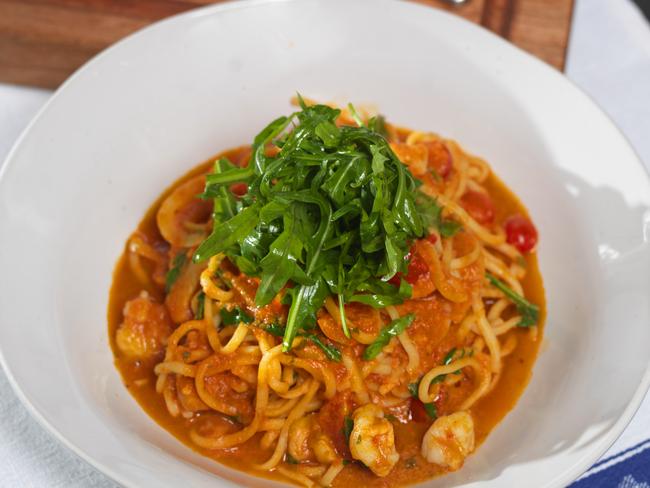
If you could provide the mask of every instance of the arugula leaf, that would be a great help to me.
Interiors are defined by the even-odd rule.
[[[536,325],[539,318],[539,307],[536,305],[529,302],[523,297],[515,292],[503,282],[490,273],[486,273],[486,277],[490,282],[492,284],[506,295],[515,305],[522,318],[518,325],[521,327],[527,327]]]
[[[428,416],[432,419],[436,419],[438,415],[437,414],[437,409],[434,403],[425,403],[421,402]],[[419,401],[419,395],[418,391],[419,387],[419,380],[418,382],[409,384],[408,389],[412,397],[413,397]]]
[[[384,119],[378,115],[365,125],[351,105],[349,110],[359,126],[336,126],[340,110],[322,105],[307,106],[298,95],[301,109],[295,113],[275,119],[253,139],[251,164],[244,168],[237,167],[224,158],[216,162],[213,173],[207,176],[204,198],[214,198],[213,231],[195,251],[193,259],[199,263],[222,251],[245,274],[258,277],[260,282],[255,299],[257,306],[268,304],[283,288],[290,307],[283,338],[283,351],[289,350],[297,333],[315,324],[316,314],[329,295],[338,295],[340,305],[355,301],[378,307],[400,303],[411,295],[411,287],[392,287],[385,282],[398,273],[406,273],[408,264],[405,259],[414,239],[423,237],[431,223],[439,224],[441,208],[432,198],[422,204],[424,197],[417,190],[418,182],[391,149],[386,137]],[[249,192],[238,198],[233,197],[229,186],[236,182],[245,182]],[[277,151],[267,152],[268,145],[275,146]],[[342,324],[347,324],[342,310]]]
[[[368,127],[369,129],[378,133],[382,135],[383,137],[388,138],[388,133],[386,125],[385,117],[380,114],[370,118],[368,122]]]
[[[438,228],[439,232],[442,237],[451,237],[455,234],[462,229],[462,225],[454,220],[442,220],[439,224]]]
[[[285,328],[279,324],[277,323],[273,323],[263,328],[268,333],[277,337],[283,337],[285,332]]]
[[[223,326],[234,325],[238,325],[242,322],[246,324],[252,323],[254,319],[239,307],[236,307],[231,310],[225,308],[221,309],[220,313]]]
[[[415,202],[416,212],[418,212],[427,227],[437,229],[442,237],[451,237],[462,229],[462,225],[456,221],[442,218],[442,207],[438,204],[437,200],[419,191]]]
[[[205,295],[205,294],[202,290],[197,296],[197,307],[195,315],[195,320],[202,320],[204,317]]]
[[[396,337],[407,329],[412,323],[415,318],[415,314],[411,313],[394,320],[381,330],[378,336],[373,343],[366,347],[363,354],[363,359],[367,361],[375,358],[390,341],[392,337]]]
[[[457,348],[454,347],[446,354],[443,360],[443,365],[448,365],[453,361]]]
[[[165,292],[168,293],[173,285],[180,275],[181,270],[184,265],[186,260],[186,256],[185,251],[181,251],[173,258],[172,266],[166,275],[165,280]]]
[[[337,362],[341,362],[342,357],[341,353],[337,347],[333,345],[325,344],[320,338],[320,337],[314,334],[300,334],[304,337],[312,342],[317,346],[325,353],[326,357],[332,361]]]
[[[437,409],[434,403],[423,403],[423,406],[428,416],[432,419],[436,419],[438,415],[437,413]]]
[[[341,136],[340,131],[336,125],[329,121],[323,121],[318,124],[315,129],[315,133],[323,142],[326,147],[336,147],[338,144]]]
[[[312,342],[323,351],[328,359],[335,362],[341,362],[342,357],[340,351],[336,346],[324,343],[318,335],[309,333],[299,333],[298,335]],[[278,337],[283,337],[285,333],[285,328],[279,324],[274,323],[262,328],[267,332]]]

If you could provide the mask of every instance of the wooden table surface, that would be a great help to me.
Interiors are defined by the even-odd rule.
[[[0,81],[49,88],[55,88],[80,66],[94,55],[119,39],[155,21],[186,10],[221,1],[201,0],[0,0]],[[411,0],[420,3],[450,11],[489,29],[561,70],[564,66],[574,0],[470,0],[457,7],[444,0]]]

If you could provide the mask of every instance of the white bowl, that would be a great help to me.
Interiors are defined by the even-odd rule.
[[[458,473],[428,482],[426,486],[562,486],[574,479],[609,447],[633,415],[650,383],[650,244],[650,184],[631,147],[602,112],[560,74],[481,28],[430,8],[389,0],[303,1],[230,3],[198,10],[159,23],[122,41],[89,63],[61,88],[25,132],[5,163],[0,184],[0,310],[2,361],[15,388],[35,416],[65,444],[102,471],[128,487],[226,486],[225,477],[240,484],[263,483],[193,453],[150,420],[127,392],[113,366],[106,325],[107,298],[113,267],[130,232],[159,193],[189,168],[222,149],[245,143],[270,119],[289,110],[288,99],[297,91],[315,99],[373,103],[394,122],[456,138],[468,150],[483,156],[527,205],[542,235],[539,253],[548,301],[546,339],[531,382],[518,404]]]

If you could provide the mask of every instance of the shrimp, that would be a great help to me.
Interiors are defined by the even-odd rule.
[[[312,451],[309,446],[309,441],[314,421],[314,415],[307,415],[309,416],[302,417],[293,422],[289,430],[288,445],[288,452],[296,461],[308,461],[312,456]]]
[[[328,436],[324,434],[316,421],[316,414],[310,414],[295,421],[291,426],[289,430],[288,447],[288,453],[295,459],[299,461],[313,461],[314,457],[319,463],[326,464],[332,464],[339,458],[331,440]]]
[[[130,357],[145,359],[162,353],[166,341],[172,330],[170,320],[164,305],[155,303],[146,292],[142,292],[138,297],[127,302],[124,308],[124,320],[116,332],[116,343],[121,352]]]
[[[443,467],[447,467],[453,471],[458,470],[463,464],[466,457],[474,450],[475,446],[474,424],[471,415],[466,411],[460,411],[449,415],[440,417],[432,424],[423,437],[421,454],[429,462]]]
[[[196,222],[204,222],[209,218],[211,210],[211,202],[196,197],[203,191],[205,184],[205,176],[199,175],[187,181],[176,188],[172,192],[163,202],[158,211],[156,218],[159,230],[166,241],[176,247],[187,248],[198,245],[208,236],[208,226]]]
[[[396,450],[393,427],[391,423],[385,418],[381,408],[373,404],[368,404],[357,409],[353,415],[354,426],[350,438],[349,445],[352,457],[362,462],[377,476],[384,477],[388,475],[400,458]]]

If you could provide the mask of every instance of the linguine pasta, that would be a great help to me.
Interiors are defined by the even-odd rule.
[[[436,219],[418,238],[410,239],[403,269],[386,281],[398,287],[407,282],[411,295],[381,307],[343,299],[335,294],[328,295],[317,312],[315,326],[300,328],[287,346],[286,324],[292,312],[286,296],[296,284],[290,281],[264,306],[255,301],[261,278],[245,273],[227,252],[218,252],[201,262],[191,259],[212,228],[212,201],[196,197],[207,186],[205,165],[168,190],[129,240],[115,276],[109,313],[110,331],[117,365],[131,391],[147,411],[184,442],[226,464],[303,486],[348,486],[357,482],[397,485],[411,483],[457,469],[512,405],[527,381],[542,334],[543,294],[529,235],[513,234],[509,229],[510,218],[527,219],[524,208],[496,179],[486,161],[465,152],[457,143],[434,134],[412,131],[384,124],[381,129],[392,150],[418,183],[417,190],[436,204]],[[237,166],[247,167],[252,151],[246,147],[224,153]],[[354,125],[358,116],[352,108],[338,114],[337,126]],[[237,199],[242,189],[233,184],[230,189]]]

